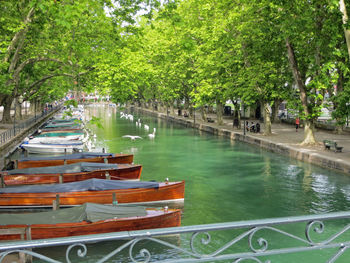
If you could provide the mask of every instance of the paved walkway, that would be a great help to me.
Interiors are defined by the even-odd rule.
[[[264,124],[260,122],[262,132],[258,134],[248,132],[245,134],[254,137],[266,139],[275,143],[283,144],[295,147],[301,150],[326,156],[330,158],[342,159],[342,160],[350,163],[350,135],[346,133],[342,134],[335,134],[335,132],[318,129],[316,130],[315,137],[319,144],[312,146],[304,146],[300,145],[304,138],[304,128],[299,128],[297,133],[294,125],[282,123],[276,123],[272,124],[272,136],[267,136],[263,135],[264,128]],[[323,143],[325,139],[337,141],[338,145],[344,147],[341,153],[336,153],[331,150],[325,150]],[[232,128],[232,123],[225,119],[224,124],[225,128],[228,128],[237,132],[243,133],[243,131],[239,131]]]

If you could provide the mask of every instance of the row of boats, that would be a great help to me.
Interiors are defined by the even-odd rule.
[[[0,240],[31,239],[39,239],[113,232],[179,226],[181,222],[181,209],[175,209],[138,206],[156,203],[164,205],[175,202],[182,204],[184,200],[185,181],[169,182],[140,181],[142,166],[133,163],[134,156],[130,154],[119,154],[99,152],[84,152],[68,153],[76,151],[71,143],[83,143],[83,137],[68,137],[81,133],[76,131],[82,128],[76,118],[62,120],[55,118],[44,126],[39,134],[23,143],[22,147],[30,152],[45,153],[46,150],[41,151],[39,147],[55,149],[50,153],[57,153],[59,148],[65,155],[43,156],[39,155],[13,160],[6,170],[0,171],[0,210],[15,210],[21,208],[39,209],[40,212],[26,213],[0,213]],[[58,122],[64,125],[57,127]],[[53,211],[45,210],[54,207]],[[54,130],[48,131],[54,126]]]
[[[72,153],[75,152],[83,151],[85,145],[89,139],[88,133],[84,132],[83,112],[83,108],[77,108],[73,113],[75,118],[64,119],[64,112],[58,115],[47,123],[46,123],[44,127],[38,131],[38,134],[34,137],[28,138],[27,137],[20,147],[24,149],[29,153],[46,154]]]

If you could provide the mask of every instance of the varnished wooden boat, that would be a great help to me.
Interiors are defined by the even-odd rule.
[[[88,162],[103,163],[122,164],[127,163],[132,164],[134,155],[130,154],[118,154],[96,153],[79,153],[75,154],[62,155],[53,157],[36,157],[26,158],[18,160],[13,161],[12,167],[18,169],[28,168],[35,167],[42,167],[62,165],[66,164],[70,164],[80,162]]]
[[[13,214],[4,214],[0,215],[0,231],[7,235],[0,235],[0,240],[37,239],[42,239],[105,233],[146,229],[181,226],[181,210],[177,209],[157,209],[134,207],[129,216],[128,211],[130,207],[108,206],[93,204],[85,204],[79,207],[60,209],[56,211],[20,214],[16,214],[15,221]],[[90,211],[83,210],[84,206],[93,210],[90,216]],[[68,214],[70,218],[64,218]],[[121,207],[122,211],[118,212]]]
[[[16,187],[0,188],[0,208],[48,207],[52,206],[54,199],[59,198],[60,206],[71,206],[80,205],[86,202],[90,202],[102,204],[110,204],[116,201],[119,203],[146,203],[169,202],[183,202],[184,198],[184,194],[185,182],[141,182],[119,181],[96,179],[91,179],[86,181],[54,185],[41,185]],[[95,190],[85,190],[92,188],[80,186],[80,184],[85,185],[93,183]],[[95,182],[104,184],[105,187],[96,190]],[[132,183],[141,185],[141,188],[130,188]],[[72,191],[65,190],[70,185],[72,186]],[[65,189],[63,190],[55,188],[59,186]],[[122,185],[122,189],[114,185]]]
[[[71,182],[81,181],[93,178],[117,180],[139,180],[141,175],[142,169],[142,165],[126,164],[111,164],[83,162],[81,163],[76,163],[67,165],[32,168],[19,169],[3,171],[0,171],[0,187],[15,185],[38,184],[68,183]],[[76,168],[70,168],[72,167],[78,167]],[[80,166],[84,165],[84,167]]]

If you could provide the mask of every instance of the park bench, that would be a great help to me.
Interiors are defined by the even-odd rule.
[[[212,123],[214,123],[214,119],[213,119],[209,117],[207,117],[207,122]]]
[[[337,143],[337,142],[329,140],[324,140],[323,142],[326,150],[331,150],[332,147],[334,150],[334,152],[342,152],[343,147],[338,146]]]

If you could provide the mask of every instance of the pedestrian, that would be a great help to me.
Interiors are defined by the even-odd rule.
[[[297,117],[295,121],[296,127],[296,132],[298,132],[298,130],[300,123],[299,117]]]
[[[246,129],[249,133],[249,123],[250,122],[246,121]]]
[[[250,131],[255,133],[255,125],[253,121],[251,122]]]
[[[260,133],[260,125],[258,122],[256,125],[256,133]]]

